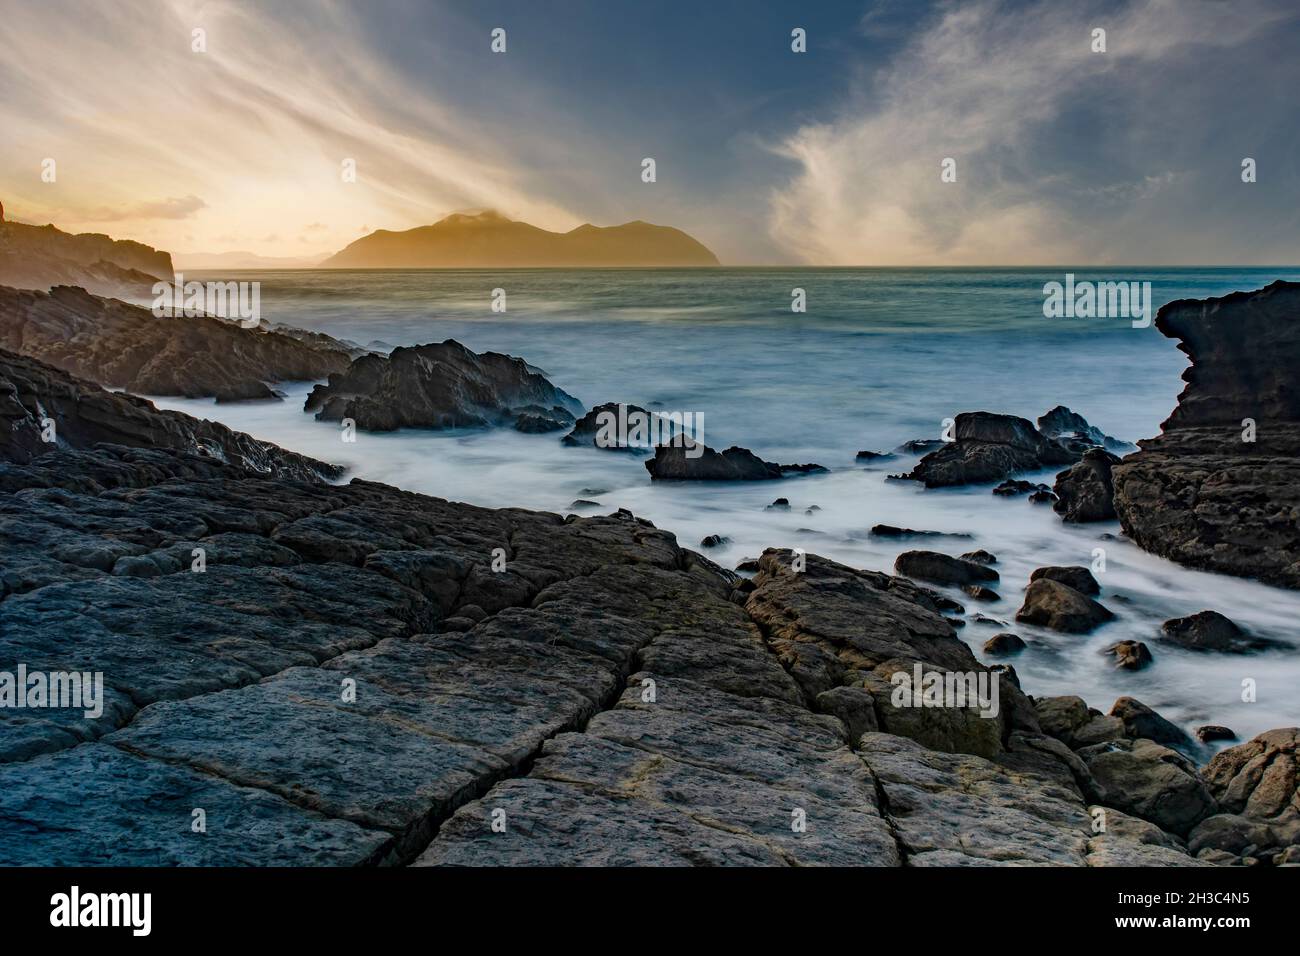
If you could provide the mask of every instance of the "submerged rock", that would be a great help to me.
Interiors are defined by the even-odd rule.
[[[352,420],[360,430],[391,431],[401,428],[437,429],[515,424],[522,418],[529,422],[540,413],[558,422],[572,420],[572,413],[581,412],[581,405],[521,359],[493,352],[476,354],[452,339],[442,343],[395,349],[387,356],[371,354],[356,359],[346,371],[330,375],[328,383],[316,386],[305,402],[304,411],[315,411],[317,420],[330,421]]]
[[[1279,646],[1277,642],[1250,636],[1224,615],[1211,610],[1205,610],[1189,616],[1165,621],[1161,628],[1160,640],[1191,651],[1243,654]]]
[[[999,573],[985,565],[940,553],[929,551],[914,550],[901,553],[895,561],[895,571],[905,576],[940,584],[958,586],[999,581]]]
[[[662,445],[656,448],[654,458],[644,463],[653,480],[749,481],[762,480],[778,480],[794,474],[803,474],[827,471],[819,465],[780,465],[762,460],[747,449],[735,446],[726,449],[720,453],[706,446]]]
[[[1159,437],[1140,442],[1142,450],[1114,466],[1115,508],[1126,533],[1141,548],[1193,567],[1248,577],[1291,588],[1300,587],[1300,528],[1294,517],[1300,510],[1300,388],[1296,388],[1296,370],[1300,365],[1300,283],[1276,282],[1260,290],[1201,300],[1179,300],[1161,307],[1154,323],[1161,333],[1176,340],[1193,363],[1182,375],[1187,384]]]
[[[1154,660],[1149,649],[1145,643],[1139,641],[1127,640],[1110,645],[1104,653],[1112,656],[1116,669],[1131,670],[1140,670],[1152,664]]]

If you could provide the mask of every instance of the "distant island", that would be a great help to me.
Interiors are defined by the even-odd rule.
[[[354,242],[321,264],[322,268],[486,268],[660,266],[684,267],[720,265],[717,258],[707,247],[678,229],[636,221],[606,228],[585,224],[565,233],[553,232],[523,222],[511,220],[493,210],[472,214],[453,214],[433,224],[400,232],[379,230]]]

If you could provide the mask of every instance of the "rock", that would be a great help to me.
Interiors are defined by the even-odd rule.
[[[674,440],[684,432],[681,424],[636,405],[621,403],[606,403],[593,408],[574,423],[572,430],[561,439],[563,444],[570,447],[589,446],[611,451],[645,453],[653,449],[655,438]],[[617,425],[621,421],[629,426],[620,436]],[[643,430],[633,426],[640,420],[648,424]],[[650,435],[651,420],[658,434]]]
[[[584,499],[576,499],[569,505],[570,509],[578,510],[579,509],[591,509],[601,507],[600,503],[595,501]]]
[[[895,449],[895,454],[913,456],[924,455],[945,447],[947,443],[938,439],[916,439],[907,442]]]
[[[1238,739],[1236,733],[1231,729],[1221,725],[1203,725],[1195,730],[1194,734],[1197,740],[1203,743],[1234,740]]]
[[[569,426],[573,419],[567,411],[562,409],[555,409],[549,414],[533,414],[529,413],[521,414],[516,420],[513,426],[515,430],[528,434],[541,434],[561,430]]]
[[[1276,282],[1260,290],[1201,300],[1179,300],[1161,307],[1154,323],[1161,333],[1178,341],[1193,363],[1182,375],[1187,384],[1160,437],[1140,442],[1142,450],[1114,466],[1115,506],[1125,533],[1142,548],[1192,567],[1254,578],[1283,587],[1300,588],[1300,526],[1294,521],[1300,505],[1300,390],[1291,386],[1300,356],[1300,283]]]
[[[959,414],[955,420],[954,441],[925,456],[906,477],[923,482],[928,488],[1002,481],[1017,472],[1070,463],[1078,457],[1041,435],[1027,420],[1012,416],[975,412]]]
[[[655,448],[655,457],[644,463],[653,480],[753,481],[782,479],[791,473],[807,473],[824,469],[815,465],[798,465],[784,466],[764,461],[746,449],[733,446],[720,453],[704,445],[702,453],[692,456],[687,454],[701,446],[661,446]]]
[[[344,346],[323,336],[331,345],[308,344],[281,333],[244,328],[236,323],[208,316],[159,318],[146,309],[112,299],[95,297],[79,287],[57,286],[48,293],[0,288],[0,346],[102,385],[139,394],[193,398],[215,397],[220,401],[280,398],[270,382],[319,379],[346,368],[351,360]]]
[[[986,550],[981,549],[965,553],[960,556],[962,559],[975,562],[980,564],[991,565],[998,563],[996,556]]]
[[[1056,495],[1050,491],[1040,490],[1029,495],[1028,499],[1030,503],[1037,504],[1044,504],[1053,505],[1057,500]]]
[[[908,577],[945,585],[962,585],[1000,580],[996,571],[984,565],[936,552],[915,550],[901,553],[895,561],[895,571]]]
[[[1107,436],[1099,429],[1089,424],[1085,418],[1066,407],[1058,405],[1037,419],[1037,428],[1045,437],[1069,444],[1076,443],[1102,447],[1107,451],[1122,454],[1136,450],[1136,446],[1131,443]]]
[[[1277,642],[1250,636],[1224,615],[1214,611],[1206,610],[1186,617],[1167,620],[1162,626],[1160,640],[1191,651],[1243,654],[1278,646]]]
[[[974,599],[980,601],[991,602],[1000,600],[1000,596],[994,591],[984,586],[975,584],[967,584],[962,586],[962,591]]]
[[[1018,653],[1027,646],[1019,636],[1012,633],[1005,632],[993,635],[983,646],[984,652],[989,655],[1002,656]]]
[[[770,511],[775,510],[786,511],[790,511],[790,504],[789,499],[782,497],[776,499],[770,504],[766,506],[764,510]]]
[[[972,536],[964,533],[953,533],[911,529],[883,524],[876,524],[870,530],[870,536],[877,537],[902,539],[924,537],[936,537],[969,538]]]
[[[1003,497],[1013,497],[1025,494],[1036,493],[1047,490],[1047,486],[1017,479],[1006,479],[993,488],[992,494]]]
[[[1172,747],[1190,755],[1200,754],[1199,750],[1185,731],[1163,717],[1149,707],[1134,698],[1125,696],[1117,699],[1110,712],[1110,716],[1117,718],[1122,722],[1126,736],[1133,739],[1144,738]]]
[[[1106,648],[1105,653],[1113,656],[1116,669],[1133,670],[1140,670],[1153,663],[1153,658],[1147,645],[1139,641],[1127,640],[1113,644]]]
[[[1204,777],[1211,792],[1227,812],[1245,815],[1255,820],[1288,821],[1294,823],[1300,811],[1300,772],[1297,751],[1300,740],[1300,728],[1282,728],[1263,733],[1245,743],[1221,751],[1212,758],[1204,769]],[[1295,842],[1300,842],[1300,833],[1295,833]]]
[[[1044,733],[1063,742],[1073,748],[1076,730],[1088,723],[1090,715],[1086,702],[1075,695],[1035,699],[1034,706],[1039,723]]]
[[[539,409],[549,410],[545,417],[568,420],[582,408],[576,400],[559,389],[521,359],[493,352],[475,354],[453,339],[442,343],[395,349],[386,356],[370,354],[357,358],[345,372],[330,374],[328,384],[315,386],[303,409],[316,412],[317,421],[353,420],[359,429],[390,432],[403,427],[438,429],[512,424],[522,417],[536,416]]]
[[[701,540],[700,545],[705,548],[711,548],[720,547],[730,543],[730,539],[724,536],[714,534],[707,536]]]
[[[1029,584],[1023,605],[1016,615],[1016,621],[1032,624],[1070,633],[1085,633],[1114,618],[1113,613],[1092,599],[1063,583],[1047,578],[1042,578]]]
[[[1235,857],[1242,856],[1250,847],[1275,847],[1278,839],[1268,824],[1246,817],[1229,813],[1221,813],[1205,818],[1188,833],[1188,847],[1191,853],[1198,855],[1205,850],[1216,850],[1228,853]]]
[[[896,457],[895,454],[864,450],[856,453],[855,460],[860,461],[879,461],[890,460]]]
[[[1079,752],[1098,784],[1105,789],[1110,803],[1120,810],[1149,821],[1165,831],[1184,837],[1199,822],[1217,811],[1217,804],[1196,773],[1195,766],[1183,756],[1150,740],[1140,739],[1116,741],[1085,748]]]
[[[60,484],[56,463],[67,450],[89,450],[102,443],[142,450],[133,460],[146,461],[153,450],[166,449],[185,453],[191,474],[220,475],[226,463],[266,475],[313,480],[339,478],[343,469],[275,447],[211,421],[200,421],[176,412],[159,411],[150,401],[106,390],[38,361],[0,350],[0,460],[23,464],[49,462],[51,484]],[[43,420],[53,420],[57,442],[42,441]],[[110,486],[119,479],[114,475],[103,475],[88,480]],[[11,490],[0,476],[0,491]],[[130,471],[111,464],[109,471]]]
[[[1043,579],[1058,581],[1085,595],[1095,596],[1100,594],[1101,589],[1099,584],[1089,569],[1081,566],[1049,566],[1036,569],[1030,575],[1031,582]]]
[[[1112,469],[1121,461],[1118,457],[1101,448],[1092,448],[1085,452],[1079,462],[1056,476],[1054,491],[1057,499],[1052,508],[1066,521],[1078,523],[1113,520],[1117,517],[1113,500]]]

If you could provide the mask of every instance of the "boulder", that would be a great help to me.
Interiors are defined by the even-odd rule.
[[[1295,820],[1300,813],[1300,728],[1282,728],[1263,733],[1244,743],[1221,751],[1212,758],[1204,769],[1204,777],[1211,792],[1226,811],[1264,820]]]
[[[995,582],[999,580],[998,572],[985,565],[940,553],[930,551],[914,550],[901,553],[895,561],[895,571],[908,577],[939,584],[959,586],[984,582]]]
[[[1023,604],[1015,617],[1018,621],[1070,633],[1085,633],[1112,619],[1114,614],[1097,602],[1080,592],[1060,582],[1046,578],[1042,578],[1029,584]]]
[[[1194,764],[1178,753],[1148,739],[1114,741],[1085,748],[1079,752],[1098,784],[1105,789],[1110,805],[1153,823],[1162,830],[1185,837],[1198,823],[1218,810],[1216,802],[1198,776]]]
[[[1077,523],[1114,520],[1116,516],[1113,500],[1112,468],[1121,461],[1118,457],[1101,448],[1093,448],[1086,451],[1078,463],[1057,475],[1053,490],[1057,498],[1052,508],[1066,521]]]
[[[984,643],[983,649],[985,653],[994,656],[1004,656],[1018,653],[1027,647],[1025,643],[1018,635],[1007,632],[996,634]]]
[[[1234,740],[1238,739],[1237,734],[1229,728],[1221,725],[1204,725],[1197,728],[1194,732],[1196,739],[1202,743],[1208,743]]]
[[[1069,444],[1080,444],[1086,446],[1097,446],[1118,454],[1123,454],[1136,450],[1136,446],[1131,443],[1105,435],[1102,431],[1089,423],[1084,417],[1064,406],[1058,405],[1037,419],[1037,428],[1045,437]]]
[[[1031,582],[1041,579],[1054,580],[1066,585],[1083,594],[1095,596],[1100,594],[1101,589],[1099,584],[1089,569],[1081,566],[1049,566],[1036,569],[1030,575]]]
[[[747,449],[734,446],[718,452],[706,446],[700,446],[689,443],[685,445],[661,445],[655,449],[654,458],[646,461],[645,466],[653,480],[670,481],[736,481],[779,480],[790,475],[826,471],[819,465],[780,465],[763,460]],[[702,452],[697,454],[695,450],[702,447]]]
[[[1140,670],[1153,663],[1153,658],[1149,649],[1145,643],[1139,641],[1125,640],[1113,644],[1106,648],[1104,653],[1112,656],[1116,669],[1131,670]]]
[[[1191,651],[1242,654],[1278,646],[1277,642],[1253,637],[1245,632],[1226,616],[1211,610],[1205,610],[1189,616],[1164,621],[1159,640]]]
[[[1135,698],[1125,696],[1117,699],[1110,712],[1110,716],[1122,722],[1126,736],[1133,739],[1146,738],[1192,755],[1201,753],[1186,732]]]

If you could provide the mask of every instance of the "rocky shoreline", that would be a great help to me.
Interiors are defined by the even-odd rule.
[[[103,672],[103,714],[0,707],[0,861],[6,864],[393,865],[1288,865],[1300,863],[1297,728],[1278,728],[1204,759],[1232,730],[1206,725],[1193,737],[1130,696],[1102,712],[1076,696],[1028,697],[1011,662],[984,666],[954,631],[964,607],[941,589],[993,601],[1005,583],[994,554],[905,551],[892,574],[856,569],[804,551],[769,549],[738,576],[627,511],[595,517],[469,506],[340,475],[339,468],[89,382],[112,382],[109,340],[120,331],[133,349],[167,348],[164,319],[72,289],[32,294],[0,289],[0,329],[42,329],[0,343],[0,670]],[[953,442],[908,444],[894,454],[922,456],[908,477],[935,489],[976,482],[1052,504],[1067,522],[1119,519],[1139,545],[1186,562],[1297,586],[1281,558],[1297,553],[1281,519],[1294,488],[1284,453],[1294,410],[1285,384],[1293,330],[1272,331],[1300,288],[1278,283],[1259,293],[1161,309],[1158,328],[1185,341],[1196,365],[1164,436],[1121,460],[1122,444],[1059,405],[1034,423],[984,412],[956,416]],[[368,429],[510,426],[589,446],[592,414],[521,359],[471,352],[453,341],[376,355],[202,319],[193,334],[236,337],[249,383],[289,379],[294,360],[334,364],[305,409]],[[1087,567],[1041,567],[1029,577],[1018,622],[1084,634],[1113,615]],[[683,447],[659,447],[646,465],[652,479],[756,480],[820,470],[818,465],[779,466],[738,447],[690,458]],[[1204,653],[1246,654],[1272,646],[1209,611],[1167,622],[1158,640]],[[1225,320],[1274,338],[1245,374],[1220,354]],[[1191,501],[1229,501],[1234,487],[1249,498],[1245,536],[1224,539],[1225,515]],[[1222,450],[1220,430],[1254,407],[1261,437],[1245,452]],[[1151,649],[1133,640],[1106,649],[1118,668],[1147,667]],[[191,367],[206,395],[233,387],[221,362]],[[1008,630],[990,637],[985,653],[1010,662],[1026,643]],[[1051,491],[1013,477],[1046,466],[1065,466]],[[873,535],[933,539],[932,532],[878,525]],[[1252,399],[1234,373],[1278,385]],[[59,321],[90,344],[60,350]],[[1238,482],[1238,464],[1267,476]],[[160,382],[139,372],[123,388]]]
[[[287,469],[258,473],[205,451],[202,423],[106,392],[28,359],[3,354],[0,391],[10,439],[1,448],[0,660],[53,670],[103,670],[107,705],[98,721],[62,711],[0,711],[0,843],[6,864],[500,864],[1179,865],[1293,862],[1299,837],[1294,730],[1277,730],[1219,754],[1202,770],[1177,752],[1159,715],[1125,700],[1104,716],[1077,699],[1032,700],[1018,689],[1013,668],[981,666],[942,614],[948,600],[907,579],[771,549],[751,580],[725,571],[632,514],[582,517],[465,506],[360,480],[333,486]],[[1002,705],[993,719],[963,707],[898,706],[893,674],[981,675],[996,683]],[[32,404],[55,418],[58,446],[32,444]],[[206,833],[190,831],[193,809],[205,810]],[[79,422],[93,406],[95,429]]]

